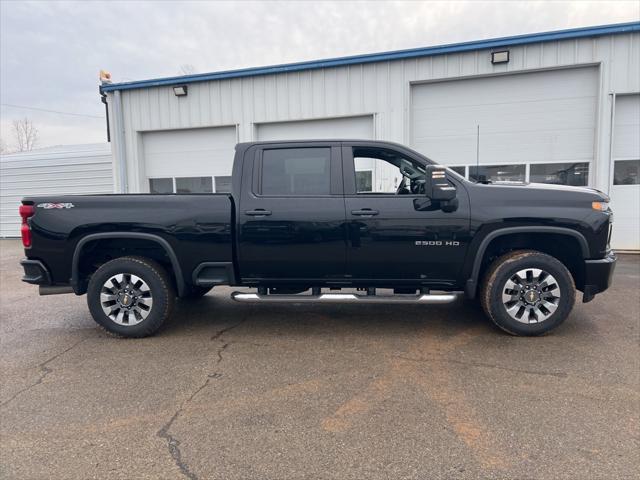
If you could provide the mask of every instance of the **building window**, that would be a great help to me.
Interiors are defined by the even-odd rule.
[[[447,168],[455,172],[461,176],[464,177],[466,176],[466,167],[464,166],[447,166]]]
[[[356,192],[372,192],[372,170],[365,170],[363,171],[355,171],[356,181]]]
[[[529,181],[535,183],[542,183],[577,186],[584,186],[588,185],[589,163],[585,162],[578,163],[565,163],[543,164],[530,164],[530,176]]]
[[[231,193],[232,177],[230,176],[214,176],[215,186],[215,193]]]
[[[614,162],[614,185],[635,185],[640,184],[640,160],[618,160]]]
[[[175,178],[176,189],[176,193],[213,193],[212,182],[212,177],[183,177],[181,178]]]
[[[469,179],[474,181],[513,182],[525,182],[525,164],[520,164],[518,165],[504,165],[482,166],[478,167],[474,166],[469,166]]]
[[[149,189],[150,193],[155,194],[168,194],[173,193],[173,178],[149,178]]]
[[[330,164],[331,152],[330,148],[291,148],[289,149],[268,149],[263,151],[261,192],[263,195],[278,196],[283,195],[287,196],[330,195]]]

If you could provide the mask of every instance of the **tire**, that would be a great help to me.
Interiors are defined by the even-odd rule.
[[[535,336],[542,335],[558,327],[568,316],[574,306],[576,293],[573,277],[566,267],[557,259],[541,252],[530,250],[520,250],[503,255],[493,262],[485,275],[480,296],[480,302],[487,316],[501,329],[513,335],[526,336]]]
[[[155,261],[142,257],[119,257],[106,263],[93,274],[89,282],[87,293],[87,303],[93,319],[108,332],[121,337],[138,338],[154,335],[169,316],[174,304],[176,294],[172,283],[165,269]]]
[[[179,298],[187,300],[192,299],[197,299],[202,297],[206,295],[210,291],[211,291],[213,287],[209,287],[195,286],[195,285],[188,288],[188,289],[182,297]]]

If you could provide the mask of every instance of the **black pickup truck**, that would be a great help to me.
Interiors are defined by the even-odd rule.
[[[364,303],[394,302],[423,304],[452,302],[462,292],[470,299],[478,299],[488,317],[503,330],[518,335],[540,335],[560,325],[570,313],[578,289],[586,302],[609,287],[617,258],[609,247],[612,216],[606,195],[594,189],[537,184],[473,183],[405,146],[386,142],[336,140],[244,143],[236,145],[231,194],[162,194],[26,197],[21,204],[24,282],[40,285],[40,294],[65,293],[85,294],[94,320],[108,331],[124,337],[141,337],[155,333],[169,315],[176,298],[198,298],[217,285],[255,287],[253,291],[233,292],[232,299],[242,302],[341,302]]]

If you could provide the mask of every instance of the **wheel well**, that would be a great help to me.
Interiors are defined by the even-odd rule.
[[[511,251],[524,249],[540,251],[554,257],[563,263],[571,274],[578,289],[582,290],[584,286],[584,263],[581,246],[577,239],[569,235],[549,233],[531,233],[527,232],[502,235],[492,240],[485,250],[482,261],[479,278],[482,278],[493,261],[502,255]]]
[[[156,261],[166,270],[173,284],[174,288],[178,288],[176,276],[171,259],[168,253],[162,245],[152,240],[131,238],[104,238],[92,240],[82,245],[77,264],[78,286],[81,293],[85,292],[91,275],[103,264],[116,258],[127,256],[139,256],[148,258]]]

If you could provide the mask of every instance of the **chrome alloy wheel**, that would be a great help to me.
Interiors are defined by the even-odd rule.
[[[507,280],[503,289],[502,300],[508,314],[517,321],[525,324],[542,322],[549,318],[558,308],[561,293],[557,280],[550,274],[540,269],[528,268],[519,271]]]
[[[101,290],[100,299],[102,309],[107,316],[113,321],[119,325],[128,326],[136,325],[146,319],[150,312],[153,304],[153,300],[150,288],[145,281],[136,275],[125,273],[111,276],[103,285]]]

